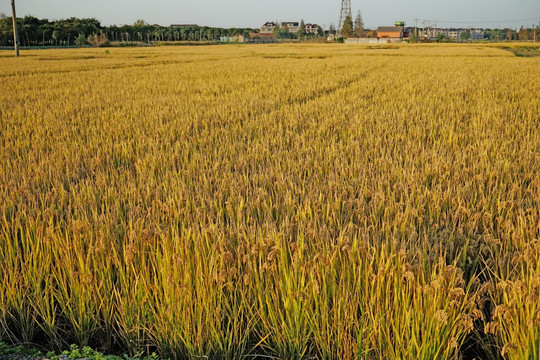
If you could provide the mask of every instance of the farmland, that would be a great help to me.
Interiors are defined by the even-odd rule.
[[[468,45],[404,45],[362,46],[314,44],[310,45],[217,46],[119,49],[96,49],[25,51],[20,59],[0,51],[0,340],[38,345],[50,349],[65,348],[72,343],[117,352],[156,351],[169,358],[235,358],[261,356],[282,358],[443,359],[478,356],[483,359],[539,359],[540,347],[540,57],[520,57],[496,46]]]

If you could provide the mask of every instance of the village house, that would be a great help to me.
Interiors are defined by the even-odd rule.
[[[260,28],[260,33],[258,34],[273,34],[274,29],[276,25],[274,22],[267,22],[262,26]]]
[[[404,27],[402,26],[382,26],[377,28],[377,38],[382,39],[387,39],[400,40],[404,38]]]
[[[307,23],[309,24],[305,24],[305,29],[306,33],[317,34],[318,34],[320,28],[322,31],[322,29],[319,25],[315,24]]]
[[[260,27],[259,33],[254,33],[249,37],[253,38],[255,36],[261,38],[270,37],[277,25],[275,22],[267,22]],[[300,29],[300,22],[282,22],[281,27],[284,31],[285,29],[292,34],[296,34]],[[311,34],[317,34],[324,29],[317,24],[307,23],[309,24],[305,24],[305,29],[306,33]]]
[[[273,43],[277,42],[275,38],[273,33],[256,33],[253,32],[249,33],[249,43]]]
[[[484,29],[478,28],[467,29],[465,28],[439,28],[432,27],[424,29],[419,29],[419,37],[422,38],[434,40],[439,36],[443,35],[447,37],[452,40],[457,41],[461,40],[462,34],[468,32],[471,40],[484,40]]]
[[[300,26],[299,22],[282,22],[281,26],[283,29],[287,29],[289,33],[294,34],[296,34],[300,28]]]
[[[447,37],[453,40],[459,40],[462,32],[466,31],[465,29],[451,28],[447,30]]]
[[[485,33],[484,29],[480,28],[471,28],[470,31],[470,39],[473,40],[484,40]]]

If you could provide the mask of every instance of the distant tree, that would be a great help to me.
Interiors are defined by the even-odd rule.
[[[344,37],[349,37],[353,35],[353,25],[352,18],[349,16],[347,16],[344,21],[343,26],[341,30],[341,36]]]
[[[354,33],[356,37],[363,37],[364,35],[364,26],[362,17],[360,11],[358,11],[355,22]]]
[[[305,24],[303,18],[300,23],[299,29],[296,34],[298,39],[301,39],[306,36]]]
[[[523,27],[521,27],[518,33],[518,39],[521,40],[529,40],[530,38],[530,34],[528,29]]]
[[[490,29],[485,29],[484,32],[484,38],[488,40],[493,40],[495,39],[494,35],[494,31]]]
[[[470,39],[470,35],[469,31],[462,31],[460,34],[460,40],[465,41],[469,40]]]
[[[42,46],[45,46],[46,40],[46,38],[49,39],[50,28],[48,22],[40,26],[41,40]]]
[[[286,38],[289,33],[289,29],[287,25],[283,25],[285,24],[283,22],[281,25],[281,36]]]
[[[150,42],[154,39],[156,41],[186,40],[207,39],[217,39],[222,35],[247,34],[254,29],[228,29],[193,26],[171,27],[165,27],[149,25],[143,20],[138,20],[133,25],[113,26],[103,27],[98,20],[91,18],[81,19],[73,17],[66,19],[51,21],[30,16],[26,16],[17,20],[21,41],[30,46],[51,44],[58,45],[80,45],[91,35],[94,43],[95,39],[94,34],[101,34],[114,41],[143,41]],[[12,18],[0,19],[0,46],[13,46]]]
[[[83,47],[86,43],[86,36],[82,33],[80,33],[75,40],[75,44],[79,47]]]
[[[145,27],[149,25],[144,21],[146,20],[140,19],[136,20],[133,24],[133,27]]]
[[[291,39],[295,38],[295,34],[291,33],[288,26],[282,23],[280,28],[279,29],[279,34],[278,38],[283,39]],[[275,30],[274,28],[274,32],[275,34]]]
[[[58,40],[60,36],[60,34],[59,30],[54,30],[52,33],[52,37],[54,40],[56,45],[58,44]]]
[[[364,35],[368,38],[377,38],[377,31],[369,30],[367,32],[366,30],[366,35]]]
[[[436,42],[441,43],[450,42],[450,38],[444,34],[438,34],[436,38]],[[414,34],[413,36],[415,36]]]
[[[274,38],[279,39],[281,38],[281,29],[280,25],[276,22],[273,30]]]
[[[335,27],[333,23],[332,22],[329,26],[329,33],[330,35],[334,35],[336,30],[335,31]]]
[[[90,35],[87,40],[88,43],[93,46],[96,47],[108,46],[109,42],[105,34],[93,34],[95,35]]]
[[[512,30],[508,30],[506,34],[506,40],[511,40],[509,41],[513,40],[513,32]]]

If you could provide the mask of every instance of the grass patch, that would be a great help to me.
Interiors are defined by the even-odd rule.
[[[503,47],[502,49],[509,51],[515,54],[516,56],[521,57],[540,57],[540,47],[532,47],[523,46],[519,47]]]
[[[89,347],[80,348],[76,345],[71,345],[69,349],[59,353],[52,351],[44,353],[44,352],[32,347],[16,346],[11,346],[3,342],[0,342],[0,359],[5,360],[15,359],[20,360],[40,360],[44,359],[53,360],[76,360],[80,359],[91,360],[157,360],[161,358],[155,353],[145,354],[142,350],[133,356],[125,355],[120,356],[114,355],[106,355]]]

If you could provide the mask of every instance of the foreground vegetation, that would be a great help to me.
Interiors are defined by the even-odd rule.
[[[336,45],[273,45],[128,49],[24,52],[20,60],[0,52],[0,236],[0,340],[62,350],[71,343],[135,355],[143,348],[172,358],[237,358],[257,355],[283,358],[450,359],[465,355],[493,359],[540,359],[540,129],[540,59],[520,57],[496,47],[445,45],[340,46]]]
[[[80,359],[91,360],[156,360],[160,358],[154,353],[146,355],[142,352],[136,354],[132,357],[125,355],[121,357],[113,355],[105,355],[102,353],[92,349],[89,347],[80,348],[76,345],[71,345],[69,350],[65,350],[60,354],[58,354],[53,351],[48,352],[45,354],[39,349],[20,346],[11,346],[0,341],[0,359],[6,360],[10,359],[17,360],[76,360]]]

